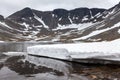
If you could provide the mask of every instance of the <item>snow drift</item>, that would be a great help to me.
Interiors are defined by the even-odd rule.
[[[81,43],[65,44],[60,44],[44,45],[40,45],[29,47],[28,46],[27,51],[29,54],[36,55],[49,57],[61,59],[71,59],[71,58],[75,59],[79,59],[94,58],[102,58],[100,59],[105,58],[114,60],[113,59],[113,58],[116,59],[117,57],[117,60],[120,60],[119,58],[120,56],[120,39],[119,39],[117,40],[116,40],[108,42],[102,42],[86,43]]]

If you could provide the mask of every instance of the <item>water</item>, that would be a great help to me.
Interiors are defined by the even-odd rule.
[[[75,63],[63,61],[46,58],[41,57],[37,57],[28,55],[16,56],[7,56],[1,53],[4,52],[12,51],[21,52],[26,52],[26,47],[29,46],[41,44],[42,43],[32,43],[24,42],[20,42],[18,43],[0,43],[0,52],[1,50],[0,59],[0,80],[120,80],[120,66],[112,65],[95,65],[85,64]]]

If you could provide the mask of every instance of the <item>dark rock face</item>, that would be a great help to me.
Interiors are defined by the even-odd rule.
[[[4,18],[1,14],[0,17],[0,21],[4,21]]]
[[[12,21],[15,21],[16,23],[20,23],[18,22],[22,23],[24,22],[30,24],[28,25],[32,25],[32,24],[37,26],[40,25],[44,26],[42,22],[38,21],[35,17],[36,16],[41,19],[44,23],[46,25],[51,29],[56,27],[59,25],[57,24],[64,25],[68,25],[73,23],[77,24],[86,22],[90,22],[90,19],[93,18],[94,18],[94,17],[97,13],[101,13],[105,11],[105,9],[99,9],[95,8],[97,9],[80,8],[68,11],[69,10],[61,9],[56,9],[52,11],[48,11],[44,12],[35,10],[28,8],[24,8],[24,9],[13,14],[6,19],[8,19]],[[82,20],[84,18],[86,18],[84,17],[89,18],[86,21]]]
[[[33,17],[33,13],[31,9],[29,8],[24,8],[24,9],[13,14],[8,17],[13,19],[17,18],[22,18]]]

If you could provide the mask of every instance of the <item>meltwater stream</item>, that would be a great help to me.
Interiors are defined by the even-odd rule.
[[[22,42],[14,43],[16,42],[11,43],[7,42],[5,43],[0,43],[0,76],[0,80],[120,80],[120,66],[116,65],[97,65],[85,64],[75,63],[63,61],[46,58],[41,57],[37,57],[28,55],[22,55],[18,56],[14,55],[5,55],[1,53],[5,52],[23,52],[26,54],[26,49],[29,45],[30,46],[41,44],[44,44],[42,43],[38,43],[32,42],[34,43],[26,42]]]

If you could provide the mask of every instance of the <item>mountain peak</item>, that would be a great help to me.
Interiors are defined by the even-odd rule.
[[[20,18],[33,17],[34,16],[33,13],[32,9],[28,7],[27,7],[23,9],[19,11],[18,11],[15,13],[9,16],[8,18],[10,18],[15,19],[13,18],[17,19],[15,18]]]
[[[27,7],[25,8],[20,11],[21,15],[21,17],[30,17],[34,16],[31,8]]]
[[[4,18],[1,14],[0,17],[0,21],[4,21]]]
[[[32,9],[28,7],[24,7],[26,8],[22,9],[22,11],[32,11]]]

